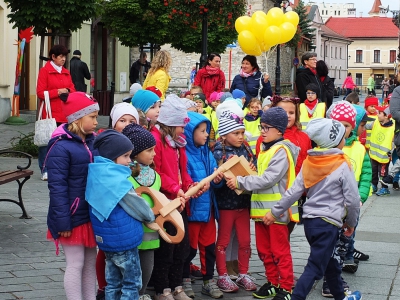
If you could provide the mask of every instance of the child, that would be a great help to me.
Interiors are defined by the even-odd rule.
[[[215,189],[218,208],[220,216],[218,230],[218,235],[216,245],[216,266],[219,277],[217,283],[218,287],[224,292],[235,292],[239,290],[238,285],[249,291],[256,291],[256,286],[252,279],[247,274],[249,267],[249,261],[251,252],[250,245],[250,219],[249,215],[250,199],[250,194],[244,194],[238,195],[225,184],[221,188]],[[219,119],[219,128],[220,140],[216,143],[214,151],[214,156],[219,166],[224,163],[232,156],[235,155],[239,156],[243,155],[250,164],[256,163],[256,160],[249,146],[245,143],[244,136],[245,128],[242,119],[231,111],[225,110],[221,112]],[[239,244],[238,257],[239,276],[235,284],[231,279],[227,273],[226,260],[226,250],[231,238],[231,232],[234,227]],[[231,105],[236,105],[233,101]],[[237,109],[241,110],[239,106]]]
[[[377,113],[376,108],[378,105],[379,99],[373,96],[370,96],[365,99],[365,109],[367,113],[368,117],[374,118],[376,121],[377,117]],[[366,131],[361,135],[359,139],[362,144],[368,149],[370,148],[371,129],[370,129],[366,127]]]
[[[248,109],[246,110],[247,107],[243,107],[246,101],[246,95],[244,91],[238,89],[234,89],[232,92],[232,95],[234,99],[240,99],[240,100],[242,103],[242,107],[245,111],[244,110],[245,116],[248,112]]]
[[[128,179],[131,174],[129,166],[131,162],[130,155],[134,146],[124,135],[113,130],[106,130],[97,136],[93,145],[99,155],[94,157],[94,163],[89,165],[86,199],[90,206],[90,215],[98,246],[106,255],[106,277],[107,285],[105,289],[105,299],[138,299],[140,289],[142,285],[140,264],[137,246],[141,243],[143,235],[142,222],[154,222],[154,215],[145,200],[137,195]]]
[[[136,93],[132,99],[132,104],[136,109],[141,110],[150,121],[154,124],[157,120],[160,110],[160,104],[161,102],[160,97],[158,97],[155,93],[148,90],[141,90]]]
[[[359,105],[360,101],[359,103],[359,97],[357,93],[355,92],[351,92],[346,98],[345,100],[352,104]]]
[[[135,107],[134,107],[130,104],[122,102],[115,105],[113,107],[110,114],[110,117],[112,121],[112,128],[119,132],[122,132],[122,129],[126,127],[128,125],[132,123],[134,123],[138,124],[139,122],[139,116],[138,112]]]
[[[213,111],[215,111],[217,107],[220,103],[220,100],[221,96],[225,93],[221,92],[213,92],[212,94],[211,92],[210,98],[208,100],[209,105]]]
[[[184,104],[178,96],[172,94],[167,96],[161,108],[157,123],[151,130],[156,142],[155,150],[156,154],[154,161],[157,173],[160,174],[161,182],[161,186],[160,190],[169,199],[174,199],[177,197],[185,197],[184,194],[193,183],[187,171],[187,160],[185,148],[186,142],[183,136],[184,128],[189,121],[186,108]],[[186,209],[181,212],[185,227],[185,235],[182,241],[178,244],[169,244],[160,239],[160,247],[155,251],[154,258],[154,266],[152,277],[156,294],[155,299],[160,300],[169,299],[190,300],[183,290],[181,285],[182,281],[183,265],[189,253],[189,246]],[[174,235],[176,229],[170,224],[165,224],[165,228],[168,233]]]
[[[244,120],[244,124],[246,129],[252,136],[248,140],[250,146],[254,154],[256,154],[256,147],[257,139],[258,139],[260,135],[260,129],[259,131],[258,127],[260,124],[260,117],[262,114],[261,105],[261,101],[257,98],[252,98],[249,102],[248,106],[247,107],[249,111],[249,113],[245,116]]]
[[[369,151],[371,160],[372,170],[372,188],[374,193],[378,196],[390,195],[390,192],[387,185],[381,182],[382,187],[378,192],[377,187],[380,175],[383,177],[388,175],[388,171],[390,160],[393,137],[394,137],[394,124],[392,120],[389,107],[376,106],[376,108],[379,112],[376,121],[366,124],[366,128],[371,130],[370,143],[370,147]]]
[[[320,95],[319,94],[320,89],[317,84],[313,83],[309,83],[306,87],[306,94],[307,98],[304,102],[300,104],[300,121],[302,126],[302,130],[305,130],[309,121],[315,118],[321,118],[325,117],[326,108],[326,104],[318,99]]]
[[[299,148],[283,138],[288,122],[287,112],[282,107],[273,107],[262,114],[260,129],[263,139],[263,148],[258,158],[258,176],[254,175],[243,177],[239,176],[226,179],[228,187],[243,189],[252,192],[251,200],[250,217],[255,220],[255,230],[257,250],[259,257],[263,262],[266,276],[268,280],[259,290],[253,293],[254,297],[258,298],[275,297],[272,299],[290,299],[294,281],[293,274],[293,266],[289,240],[289,234],[287,225],[290,220],[298,222],[297,202],[293,207],[293,212],[287,209],[280,214],[276,222],[267,226],[261,222],[264,215],[270,210],[272,206],[293,183],[295,176],[295,162],[298,156]]]
[[[340,277],[341,271],[338,255],[334,250],[338,237],[339,230],[342,226],[347,229],[346,235],[351,236],[359,214],[359,203],[360,199],[357,190],[357,185],[349,162],[341,149],[344,145],[345,128],[339,121],[320,118],[310,120],[306,133],[319,146],[309,151],[309,155],[305,160],[301,171],[292,186],[264,217],[263,221],[267,226],[274,223],[306,190],[308,198],[303,207],[303,221],[305,234],[311,249],[307,264],[302,275],[297,282],[291,298],[293,300],[305,300],[315,281],[321,279],[325,272],[328,285],[335,300],[349,299],[354,300],[361,300],[361,294],[357,291],[350,295],[345,295],[342,282]],[[343,226],[342,219],[346,215],[346,222]]]
[[[93,133],[96,127],[99,108],[97,101],[89,95],[82,92],[69,93],[69,97],[60,104],[69,124],[62,124],[53,132],[53,136],[48,145],[48,152],[45,162],[49,174],[48,183],[50,194],[49,209],[47,219],[48,229],[47,238],[54,239],[58,253],[58,246],[60,242],[64,251],[67,263],[64,278],[64,286],[66,294],[68,300],[87,299],[95,299],[95,288],[96,274],[95,270],[96,254],[96,243],[90,221],[88,203],[84,201],[88,168],[89,163],[92,162],[92,153],[94,137]]]
[[[193,95],[193,101],[196,103],[197,107],[197,112],[203,115],[208,119],[211,120],[211,114],[212,108],[208,105],[204,94],[202,93],[197,93]]]
[[[263,112],[264,112],[270,108],[272,103],[271,100],[272,97],[271,96],[267,96],[263,101],[262,104],[262,108]]]
[[[220,298],[224,295],[218,288],[213,278],[215,262],[216,220],[218,220],[218,210],[215,196],[213,188],[212,188],[196,199],[190,199],[188,209],[190,253],[184,265],[183,280],[183,287],[187,296],[194,297],[189,276],[190,267],[190,263],[196,254],[198,248],[200,251],[200,259],[203,283],[201,293],[216,299]],[[210,121],[203,116],[189,111],[188,115],[190,120],[185,128],[185,132],[187,140],[186,151],[188,158],[187,170],[193,181],[198,182],[212,174],[217,167],[215,160],[207,145],[211,125]],[[224,175],[221,172],[211,183],[212,187],[222,186],[220,183]]]

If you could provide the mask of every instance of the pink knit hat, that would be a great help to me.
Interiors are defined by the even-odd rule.
[[[225,93],[221,92],[214,92],[216,91],[212,92],[209,98],[208,100],[207,98],[208,103],[210,104],[214,101],[220,100],[222,95]]]
[[[330,118],[339,121],[344,121],[348,122],[354,129],[356,122],[356,112],[354,108],[350,103],[344,101],[340,101],[342,102],[336,104],[330,114]]]

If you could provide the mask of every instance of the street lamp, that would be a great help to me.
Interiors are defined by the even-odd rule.
[[[200,64],[199,68],[201,68],[205,66],[207,62],[208,54],[207,48],[208,40],[207,42],[208,28],[208,21],[207,14],[205,11],[203,15],[202,26],[202,50],[200,60]]]

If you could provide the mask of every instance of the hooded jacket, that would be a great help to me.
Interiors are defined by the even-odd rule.
[[[214,157],[208,146],[208,141],[202,146],[196,146],[194,142],[194,132],[202,122],[207,124],[207,133],[210,133],[211,128],[211,124],[209,120],[201,114],[193,112],[187,112],[190,120],[185,129],[187,143],[186,148],[186,152],[188,160],[187,169],[189,174],[194,182],[199,182],[206,177],[212,174],[217,165]],[[219,217],[214,188],[222,186],[222,182],[217,185],[212,181],[211,181],[210,189],[197,198],[189,200],[190,211],[188,214],[189,221],[206,222],[210,221],[210,215],[213,209],[214,211],[215,218],[217,221]]]
[[[224,73],[220,68],[216,75],[210,74],[208,73],[207,69],[204,67],[197,72],[193,85],[201,87],[206,97],[208,100],[212,92],[216,91],[217,92],[221,92],[225,87],[225,77]]]
[[[318,75],[315,74],[308,68],[301,67],[297,70],[296,75],[296,86],[298,95],[302,104],[307,99],[306,90],[306,86],[310,83],[314,83],[319,87],[319,91],[318,95],[322,102],[325,98],[324,88],[318,76]]]

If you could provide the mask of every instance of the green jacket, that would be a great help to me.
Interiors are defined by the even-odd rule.
[[[368,78],[367,87],[370,91],[371,90],[375,89],[375,81],[373,77],[370,77]]]

